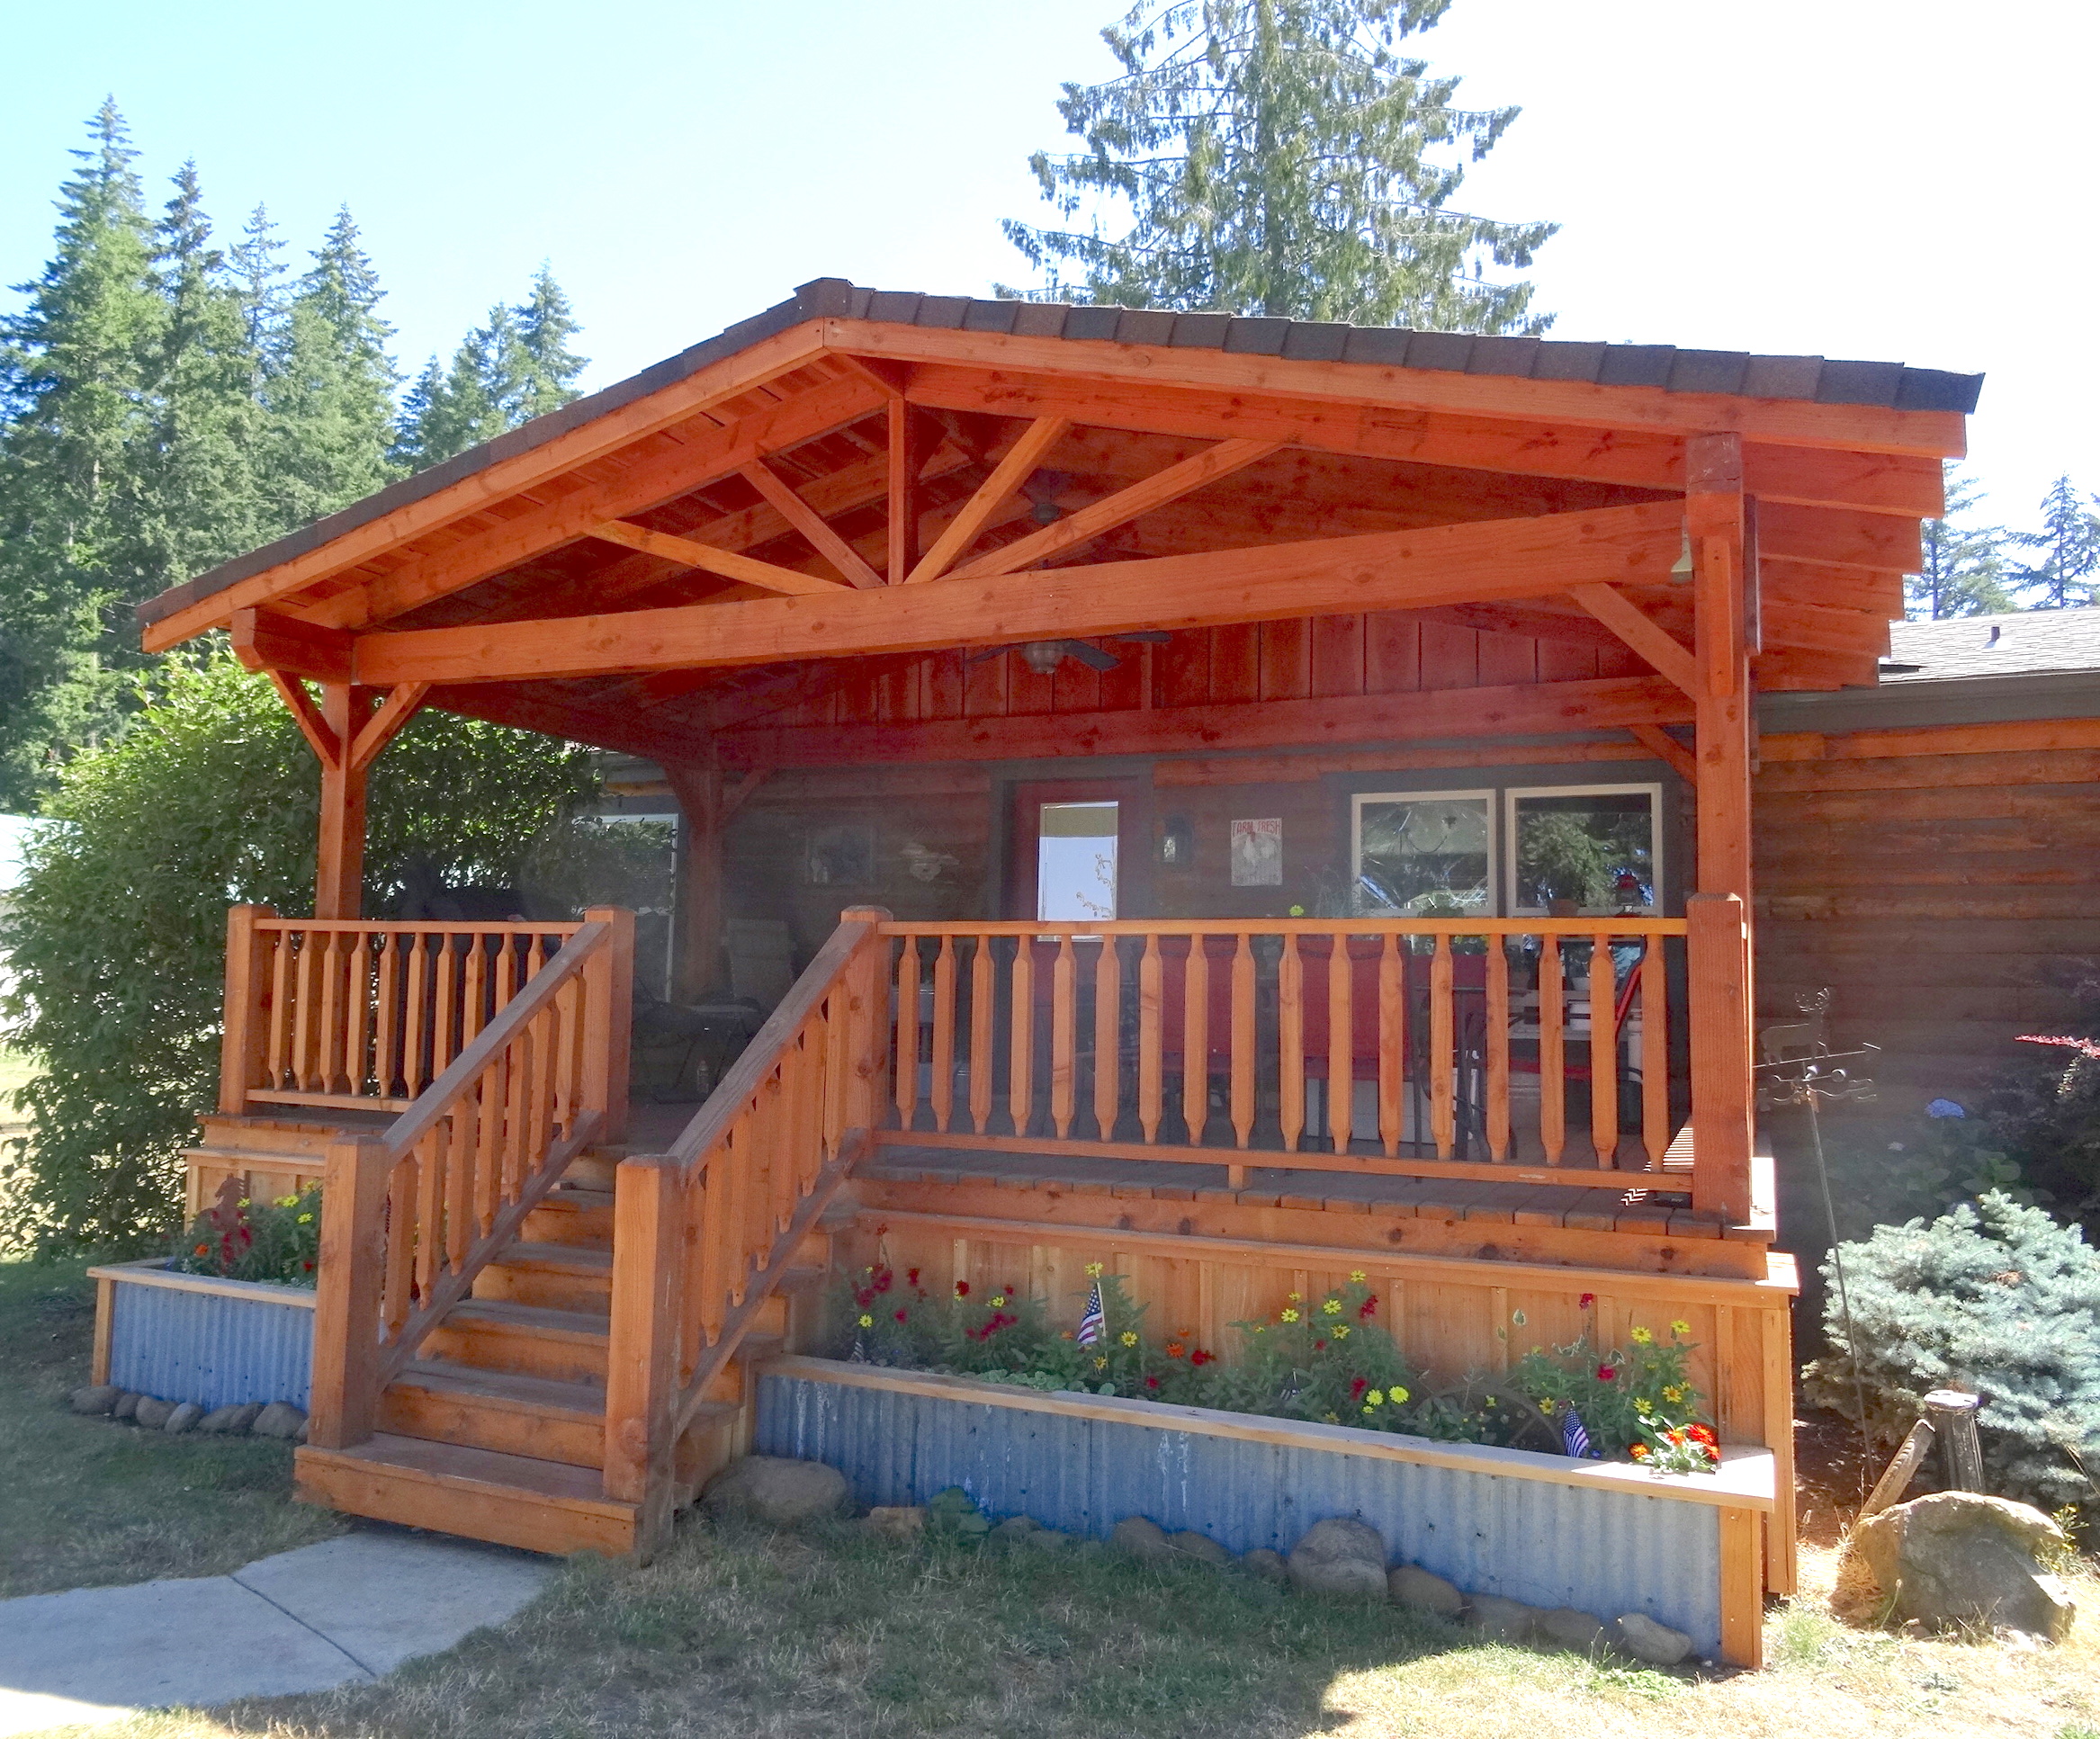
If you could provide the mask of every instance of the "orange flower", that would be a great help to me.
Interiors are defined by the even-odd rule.
[[[1180,1359],[1185,1356],[1186,1349],[1184,1343],[1179,1340],[1168,1343],[1165,1349],[1166,1356],[1173,1359]]]

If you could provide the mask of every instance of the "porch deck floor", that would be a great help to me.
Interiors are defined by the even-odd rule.
[[[917,1146],[894,1134],[858,1166],[856,1175],[883,1182],[986,1186],[1068,1194],[1368,1214],[1389,1217],[1476,1221],[1691,1238],[1770,1241],[1769,1224],[1737,1226],[1691,1208],[1688,1176],[1628,1171],[1623,1191],[1586,1185],[1530,1184],[1492,1174],[1501,1169],[1483,1164],[1481,1179],[1353,1174],[1259,1165],[1259,1152],[1249,1152],[1245,1188],[1229,1188],[1226,1166],[1057,1153],[1048,1143],[1038,1152]]]

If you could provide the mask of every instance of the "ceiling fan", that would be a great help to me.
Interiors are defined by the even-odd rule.
[[[1034,641],[983,649],[968,656],[966,664],[981,663],[1011,651],[1019,651],[1030,670],[1039,676],[1049,677],[1064,659],[1071,658],[1099,672],[1113,669],[1123,661],[1118,656],[1081,640],[1063,639]],[[1106,637],[1120,641],[1161,644],[1171,641],[1171,634],[1163,631],[1138,631]]]

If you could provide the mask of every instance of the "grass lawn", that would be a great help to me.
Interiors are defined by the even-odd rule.
[[[345,1525],[331,1514],[291,1502],[290,1446],[264,1439],[168,1437],[65,1411],[67,1394],[89,1379],[94,1285],[84,1277],[87,1263],[0,1262],[0,1598],[91,1585],[221,1573],[260,1556],[339,1533]]]

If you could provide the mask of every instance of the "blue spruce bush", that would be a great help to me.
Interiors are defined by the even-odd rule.
[[[1988,1479],[1994,1492],[2051,1510],[2067,1503],[2100,1509],[2100,1252],[2086,1243],[2080,1228],[2059,1224],[2046,1213],[1994,1190],[1937,1218],[1878,1228],[1866,1242],[1842,1245],[1857,1348],[1847,1337],[1831,1263],[1825,1327],[1831,1351],[1804,1371],[1803,1393],[1810,1402],[1856,1421],[1855,1357],[1871,1431],[1891,1448],[1907,1431],[1933,1388],[1965,1388],[1982,1397],[1979,1418]]]

